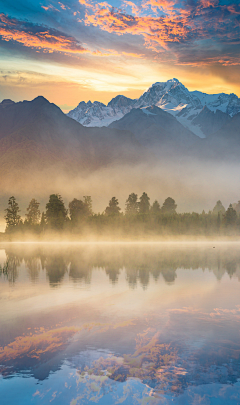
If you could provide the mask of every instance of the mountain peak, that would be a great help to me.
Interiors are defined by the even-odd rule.
[[[108,104],[109,107],[127,107],[132,104],[134,100],[131,99],[123,95],[118,95],[112,99]]]
[[[208,134],[199,123],[197,124],[195,120],[202,110],[205,105],[208,108],[203,111],[205,115],[210,112],[215,112],[218,110],[226,114],[230,117],[240,112],[240,99],[234,94],[208,94],[197,91],[189,91],[176,77],[163,82],[157,82],[153,84],[137,99],[132,100],[122,95],[115,96],[105,107],[104,104],[94,102],[88,109],[82,103],[76,108],[68,113],[69,116],[86,126],[108,126],[114,121],[119,120],[133,108],[135,109],[156,106],[176,117],[181,124],[200,137],[204,137]]]
[[[4,99],[0,104],[0,106],[4,108],[11,105],[15,104],[15,102],[10,99]]]
[[[153,88],[151,87],[160,86],[164,86],[174,84],[172,85],[177,84],[181,84],[183,83],[179,82],[179,80],[175,78],[171,79],[170,79],[165,82],[157,82],[151,85],[149,89]]]
[[[45,97],[41,96],[37,96],[36,98],[31,101],[36,104],[36,103],[39,104],[50,104],[50,103]]]

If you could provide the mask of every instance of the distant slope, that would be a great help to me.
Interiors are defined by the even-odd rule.
[[[28,177],[35,171],[39,177],[42,172],[47,173],[48,169],[55,170],[55,174],[60,172],[76,174],[85,171],[92,171],[112,163],[137,162],[144,153],[143,148],[130,132],[106,128],[87,128],[68,117],[55,105],[50,103],[42,97],[38,97],[32,101],[27,101],[16,103],[4,102],[0,104],[0,174],[2,181],[16,180],[23,177],[23,173]]]
[[[155,106],[152,107],[133,109],[121,119],[110,124],[109,128],[114,128],[132,131],[138,141],[149,148],[163,149],[163,153],[167,149],[176,154],[184,153],[188,150],[196,149],[201,142],[201,139],[187,129],[177,121],[177,119],[170,114]]]
[[[223,139],[229,144],[235,143],[240,146],[240,113],[238,113],[225,123],[225,125],[220,129],[213,134],[212,134],[211,138],[214,139]]]

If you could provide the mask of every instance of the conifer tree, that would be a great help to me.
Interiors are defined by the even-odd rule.
[[[13,196],[9,198],[8,202],[8,206],[5,210],[6,213],[4,217],[6,221],[6,231],[11,231],[17,227],[21,222],[21,219],[19,206],[14,196]]]
[[[133,193],[131,193],[126,201],[126,205],[125,212],[127,215],[134,215],[138,213],[138,198],[137,194]]]
[[[158,201],[156,200],[155,200],[151,208],[151,211],[153,214],[157,214],[161,212],[160,205]]]
[[[219,199],[213,209],[213,214],[217,215],[219,213],[223,215],[225,212],[226,211],[221,201]]]
[[[139,213],[142,214],[147,214],[149,212],[150,206],[150,199],[147,194],[146,192],[143,192],[142,196],[140,197],[139,208]]]
[[[225,218],[224,216],[226,226],[234,226],[236,224],[237,218],[237,214],[235,210],[233,208],[232,204],[230,204],[228,209],[227,210],[225,214]]]
[[[67,218],[67,211],[66,209],[63,201],[61,195],[57,194],[53,194],[49,196],[49,201],[46,205],[46,217],[47,225],[51,227],[50,228],[58,230],[63,229],[64,224]]]
[[[164,202],[162,207],[161,210],[164,213],[169,213],[167,214],[175,213],[176,211],[177,205],[175,204],[175,200],[170,197],[168,197]]]
[[[35,225],[39,224],[41,216],[41,213],[39,209],[39,202],[35,199],[33,198],[30,202],[28,207],[27,210],[26,216],[27,222],[31,225]]]
[[[121,209],[119,206],[119,203],[117,198],[116,197],[112,197],[112,198],[109,202],[108,208],[107,206],[104,213],[109,216],[114,216],[119,215],[119,213]]]

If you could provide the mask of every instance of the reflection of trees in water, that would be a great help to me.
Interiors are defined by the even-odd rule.
[[[234,259],[233,260],[229,260],[224,262],[224,267],[225,267],[227,272],[231,279],[234,273],[236,273],[237,269],[237,264]]]
[[[105,266],[105,271],[108,276],[110,281],[111,281],[112,284],[116,284],[118,281],[119,275],[121,270],[118,266],[116,267],[111,267],[107,266],[106,268]]]
[[[81,246],[77,248],[72,246],[58,248],[50,245],[35,248],[19,247],[13,246],[6,250],[7,260],[6,258],[5,269],[7,264],[7,271],[2,271],[11,283],[15,282],[18,276],[18,268],[24,261],[30,280],[35,281],[38,279],[40,270],[45,269],[50,285],[54,286],[60,283],[67,272],[71,280],[75,282],[83,282],[87,284],[91,283],[92,269],[103,268],[110,281],[114,284],[118,282],[120,273],[125,270],[126,279],[131,288],[135,288],[139,282],[146,289],[152,277],[156,282],[161,275],[165,282],[170,284],[174,282],[177,276],[177,269],[182,268],[195,270],[200,268],[204,269],[208,269],[213,272],[217,279],[221,279],[223,275],[227,272],[231,278],[234,274],[240,281],[240,251],[237,249],[219,248],[215,250],[211,247],[199,248],[165,248],[160,246],[153,248],[149,246],[141,246],[136,247],[130,246],[99,246],[85,247]]]
[[[50,285],[54,286],[60,283],[63,279],[68,269],[68,264],[64,256],[56,254],[54,255],[48,256],[46,257],[45,266],[47,276],[49,280]]]
[[[41,267],[41,262],[39,258],[40,257],[36,257],[32,256],[24,259],[29,275],[30,279],[34,282],[38,280]]]
[[[76,254],[71,257],[71,259],[69,271],[69,277],[75,282],[83,281],[86,284],[90,284],[91,281],[92,269],[90,265],[84,261],[81,260],[82,258]]]
[[[7,254],[6,261],[2,268],[1,267],[2,272],[11,284],[14,284],[18,276],[18,269],[20,266],[21,262],[17,256],[11,254]]]
[[[145,289],[149,283],[150,276],[151,270],[145,266],[140,266],[138,267],[126,267],[126,278],[131,288],[135,288],[137,285],[138,280],[143,287]]]

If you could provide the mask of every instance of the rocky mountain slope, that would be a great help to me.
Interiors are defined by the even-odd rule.
[[[24,184],[23,179],[30,176],[34,177],[35,172],[42,182],[44,178],[41,173],[59,175],[61,173],[74,175],[80,172],[92,171],[110,164],[119,162],[123,164],[129,162],[137,162],[145,153],[142,147],[131,132],[105,128],[87,128],[68,117],[55,105],[50,103],[43,97],[38,97],[32,101],[26,101],[15,103],[8,100],[0,103],[0,174],[1,184],[11,181],[17,182],[19,178]]]
[[[175,117],[158,107],[152,106],[153,107],[139,108],[134,108],[121,119],[110,124],[108,128],[115,128],[121,130],[131,130],[139,142],[150,149],[158,149],[158,155],[160,148],[165,155],[166,150],[176,155],[183,154],[183,156],[188,152],[193,152],[197,150],[202,140],[181,124],[177,120]]]
[[[80,102],[76,108],[68,113],[68,116],[81,123],[82,125],[91,127],[96,126],[100,127],[109,125],[113,122],[120,119],[134,108],[142,108],[154,105],[173,115],[184,126],[200,137],[204,137],[218,130],[220,125],[224,125],[228,118],[240,112],[240,99],[234,94],[207,94],[197,91],[190,92],[185,86],[176,79],[172,79],[165,82],[158,82],[154,84],[138,99],[133,100],[120,95],[111,100],[107,105],[97,102]],[[212,113],[207,115],[207,123],[205,118],[208,111]]]

